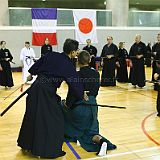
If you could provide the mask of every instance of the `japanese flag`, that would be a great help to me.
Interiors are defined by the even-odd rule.
[[[80,44],[86,44],[86,40],[89,39],[91,39],[92,43],[96,43],[99,41],[97,41],[96,24],[96,11],[90,10],[92,11],[84,10],[73,10],[73,14],[74,18],[75,26],[76,27],[75,32],[76,40],[79,41]]]

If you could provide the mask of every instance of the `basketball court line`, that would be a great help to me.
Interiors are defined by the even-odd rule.
[[[79,155],[70,143],[71,142],[66,142],[67,145],[71,151],[77,159],[81,159],[80,155]]]
[[[83,159],[81,160],[93,160],[106,158],[115,157],[126,155],[131,154],[139,153],[141,152],[155,150],[160,149],[160,147],[152,147],[148,148],[143,148],[145,149],[136,150],[125,152],[120,153],[116,154],[107,155],[102,157],[98,157]],[[154,113],[152,113],[145,117],[141,124],[142,129],[145,135],[154,143],[159,146],[160,146],[160,143],[158,142],[150,136],[147,132],[145,128],[145,123],[147,119],[156,113],[155,111]],[[76,150],[72,147],[70,143],[66,145],[70,148],[70,149],[77,159],[81,159],[80,155],[76,152]]]
[[[158,142],[149,135],[145,128],[145,124],[147,119],[154,115],[156,112],[150,114],[144,118],[141,124],[141,127],[144,133],[151,141],[157,145],[158,145],[158,147],[154,147],[146,148],[138,150],[128,151],[130,152],[124,152],[116,154],[108,155],[101,157],[97,157],[93,158],[83,159],[84,160],[94,160],[106,158],[115,157],[126,155],[131,154],[139,153],[141,152],[155,150],[160,149],[160,143]]]
[[[143,91],[143,89],[139,89],[135,90],[137,89],[133,90],[130,90],[130,89],[118,86],[115,87],[126,89],[125,90],[133,92],[141,95],[146,97],[151,98],[155,100],[158,99],[153,97],[140,93],[139,91]]]
[[[98,157],[83,159],[81,160],[93,160],[107,158],[121,156],[131,154],[139,153],[144,151],[148,151],[160,149],[160,147],[149,147],[151,148],[146,148],[138,150],[136,150],[125,152],[120,153],[116,154],[107,155],[102,157]],[[160,143],[159,143],[150,136],[145,129],[145,123],[147,119],[156,113],[155,111],[154,113],[152,113],[145,117],[141,124],[142,129],[145,135],[153,142],[157,145],[159,146],[160,144]],[[72,146],[71,147],[73,148],[71,148],[68,146],[77,159],[81,159],[80,156]],[[144,94],[142,94],[137,91],[133,91],[131,92],[137,93],[146,97],[150,98],[155,99],[155,98],[148,96]],[[123,89],[128,90],[128,89],[122,87],[116,86],[119,88]]]
[[[136,150],[125,152],[114,154],[108,155],[101,157],[96,157],[92,158],[82,159],[83,160],[94,160],[108,158],[121,156],[126,155],[138,153],[146,151],[150,151],[160,149],[160,147],[151,147],[147,148]]]
[[[156,140],[151,137],[145,128],[145,124],[147,120],[147,119],[156,114],[156,112],[150,114],[144,118],[141,124],[141,127],[143,132],[147,137],[147,138],[157,145],[159,145],[160,147],[160,143],[156,141]]]
[[[160,147],[149,147],[151,148],[146,148],[138,150],[131,151],[127,152],[117,153],[119,154],[113,154],[102,157],[97,157],[85,159],[84,160],[100,159],[112,157],[120,156],[124,155],[137,153],[145,151],[155,150],[160,149]],[[77,159],[81,159],[81,158],[75,150],[71,145],[72,144],[67,144],[67,145],[70,149]],[[140,94],[149,98],[153,98],[154,99],[153,97],[150,97],[144,94],[138,93],[139,90],[135,91],[131,91],[139,94]],[[129,90],[127,88],[117,86],[117,87],[125,90]],[[146,117],[147,118],[148,118],[152,115],[156,113],[155,112]],[[158,142],[154,144],[160,145]]]

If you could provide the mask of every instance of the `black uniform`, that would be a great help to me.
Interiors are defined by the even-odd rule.
[[[156,60],[160,59],[160,43],[157,43],[153,45],[152,49],[152,53],[155,52],[156,52],[156,55],[154,55],[152,54],[154,60]],[[152,66],[152,81],[155,81],[154,76],[154,75],[156,72],[156,67],[157,69],[156,65],[156,61],[153,61]],[[158,86],[156,83],[154,86],[154,90],[158,90]]]
[[[85,91],[89,91],[88,96],[92,96],[96,97],[98,95],[99,85],[100,87],[99,77],[99,73],[94,69],[89,68],[91,67],[82,67],[78,73],[79,77],[80,77],[79,81],[82,82],[84,90]],[[67,100],[68,107],[72,108],[75,106],[72,106],[76,103],[77,99],[74,95],[70,89],[69,90],[66,100]]]
[[[66,154],[62,151],[62,147],[64,139],[64,122],[62,110],[60,104],[60,97],[56,94],[57,88],[59,88],[63,80],[66,81],[70,89],[77,99],[78,100],[83,100],[83,87],[81,83],[77,81],[78,77],[77,73],[69,57],[65,53],[60,54],[60,53],[55,52],[53,53],[49,53],[41,58],[29,69],[29,73],[33,75],[38,75],[37,79],[32,85],[29,91],[26,101],[26,110],[23,121],[20,131],[18,141],[18,146],[26,150],[30,150],[33,155],[40,156],[46,158],[55,158]]]
[[[41,57],[48,53],[52,52],[52,46],[48,44],[49,45],[44,44],[41,48]]]
[[[75,68],[76,68],[77,64],[77,58],[71,58],[71,60]]]
[[[98,112],[98,106],[94,106],[90,105],[91,106],[82,105],[86,103],[96,105],[96,96],[98,95],[98,91],[100,86],[99,79],[100,78],[99,74],[95,69],[91,68],[88,66],[85,67],[82,67],[78,73],[80,78],[80,81],[82,81],[83,85],[85,91],[89,91],[88,95],[89,97],[89,101],[80,101],[76,102],[77,106],[74,105],[76,104],[72,101],[75,99],[74,93],[70,92],[68,93],[67,100],[71,101],[73,105],[70,109],[66,110],[66,107],[63,107],[65,122],[65,138],[67,141],[71,141],[75,142],[78,140],[80,143],[81,147],[83,147],[86,151],[91,152],[98,152],[100,147],[100,144],[93,143],[92,139],[94,135],[99,135],[99,131]],[[116,148],[117,147],[110,142],[110,141],[103,137],[103,141],[107,142],[107,150],[111,150]],[[84,103],[82,104],[79,103]]]
[[[157,105],[156,106],[158,114],[156,115],[160,117],[160,86],[158,83],[156,87],[158,88],[156,88],[158,92],[157,99]],[[156,68],[155,73],[158,73],[160,75],[160,62],[158,66],[156,63]],[[160,81],[160,76],[158,77],[158,81]],[[160,59],[159,58],[159,60],[160,60]]]
[[[145,85],[145,73],[144,62],[144,58],[146,55],[147,50],[146,49],[146,45],[142,42],[137,43],[139,44],[135,43],[131,46],[131,48],[129,54],[129,56],[132,61],[133,66],[131,70],[130,76],[131,76],[130,80],[131,80],[132,85],[138,85],[140,87],[144,87]],[[145,56],[139,59],[135,57],[137,56],[137,55],[141,55]]]
[[[0,63],[2,67],[2,69],[4,70],[0,71],[0,84],[1,86],[12,87],[14,85],[13,82],[12,74],[11,70],[10,61],[12,61],[13,58],[9,50],[7,49],[0,49]]]
[[[147,67],[151,67],[151,54],[152,50],[150,45],[148,43],[147,48],[147,52],[146,57],[145,64]]]
[[[128,53],[126,49],[119,49],[118,54],[118,62],[119,60],[120,67],[117,67],[117,76],[116,77],[118,82],[128,82],[128,76],[127,65],[126,60],[128,57]]]
[[[115,73],[116,60],[118,53],[118,49],[116,45],[112,43],[109,47],[107,43],[104,47],[103,46],[101,57],[103,61],[103,66],[101,80],[101,86],[116,86],[116,82]],[[115,57],[113,57],[110,59],[109,60],[106,56],[108,55],[112,55]]]
[[[158,89],[157,102],[156,109],[157,107],[157,116],[159,116],[160,118],[160,90]]]
[[[91,57],[92,55],[91,60],[91,61],[89,65],[91,66],[89,67],[92,67],[96,69],[96,63],[95,58],[97,55],[97,51],[96,47],[95,47],[91,45],[90,46],[86,46],[82,49],[88,51],[90,55]]]
[[[88,95],[91,96],[92,96],[96,97],[98,94],[99,89],[100,85],[100,83],[99,78],[100,80],[99,74],[96,70],[91,68],[87,66],[85,67],[80,68],[80,71],[78,73],[79,77],[83,79],[82,84],[83,82],[83,86],[85,91],[89,91]]]

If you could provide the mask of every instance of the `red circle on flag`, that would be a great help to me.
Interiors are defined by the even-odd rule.
[[[93,28],[93,24],[91,20],[87,18],[84,18],[80,20],[78,25],[81,32],[85,34],[89,33],[89,31],[90,33]]]

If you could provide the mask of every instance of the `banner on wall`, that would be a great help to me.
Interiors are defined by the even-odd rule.
[[[39,46],[45,45],[44,44],[44,42],[46,38],[48,38],[50,42],[50,45],[57,45],[56,31],[57,21],[57,9],[55,8],[32,8],[31,12],[32,12],[32,45]]]
[[[98,42],[97,40],[96,23],[96,11],[92,10],[88,11],[89,10],[73,10],[74,21],[76,29],[75,30],[75,35],[77,42],[78,40],[80,44],[86,44],[86,40],[89,39],[91,39],[92,43],[96,43]]]

